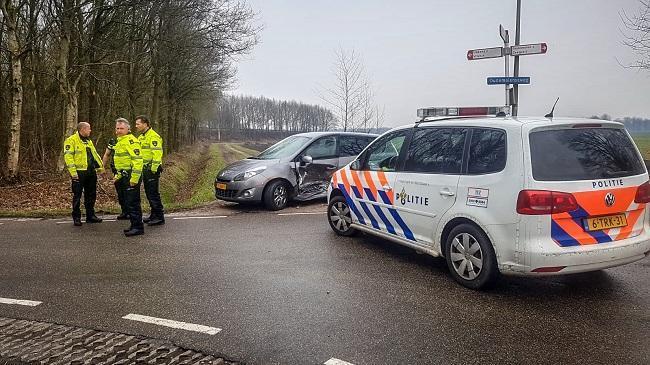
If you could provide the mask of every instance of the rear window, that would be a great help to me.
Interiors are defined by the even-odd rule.
[[[640,159],[632,142],[624,130],[611,128],[592,128],[588,129],[571,129],[549,130],[530,133],[530,142],[533,176],[535,180],[542,181],[592,180],[638,175],[645,172],[643,163]]]

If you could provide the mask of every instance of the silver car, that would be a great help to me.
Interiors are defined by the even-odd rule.
[[[284,208],[291,199],[301,201],[325,197],[330,179],[333,173],[353,160],[378,135],[361,133],[337,132],[311,132],[292,135],[275,144],[258,155],[231,164],[219,172],[215,181],[215,195],[217,199],[234,202],[245,203],[262,202],[269,210],[279,210]]]

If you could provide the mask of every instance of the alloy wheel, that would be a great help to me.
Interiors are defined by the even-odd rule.
[[[484,256],[479,243],[475,237],[468,233],[462,233],[454,237],[451,246],[450,257],[454,269],[459,276],[466,280],[475,280],[481,272],[483,265],[483,260]]]

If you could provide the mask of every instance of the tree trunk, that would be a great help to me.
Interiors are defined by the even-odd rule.
[[[22,71],[21,52],[17,36],[16,19],[17,17],[16,10],[10,1],[5,1],[2,5],[2,12],[5,19],[7,30],[7,45],[10,53],[11,65],[11,74],[12,78],[11,85],[11,93],[12,97],[11,108],[9,138],[7,166],[9,179],[14,180],[18,178],[19,172],[20,136],[22,113],[23,94]]]

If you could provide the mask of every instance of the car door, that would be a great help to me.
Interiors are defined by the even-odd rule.
[[[409,145],[406,151],[403,169],[398,174],[394,185],[395,193],[395,207],[412,232],[418,242],[427,245],[432,245],[434,233],[442,216],[455,202],[459,180],[462,169],[463,156],[468,133],[468,128],[422,127],[416,127]]]
[[[339,135],[338,152],[339,159],[338,164],[340,168],[344,166],[353,161],[374,138],[369,136],[349,135]]]
[[[338,168],[337,139],[335,135],[330,135],[319,138],[312,142],[299,156],[297,162],[299,166],[298,193],[298,197],[305,195],[325,193],[332,175]],[[312,163],[306,163],[301,160],[305,156],[311,156]]]
[[[346,185],[350,186],[352,191],[350,195],[355,205],[355,215],[358,222],[376,230],[404,237],[409,237],[409,232],[404,230],[404,225],[399,218],[393,206],[394,195],[392,187],[395,179],[395,175],[399,165],[401,150],[411,130],[407,129],[386,134],[373,142],[360,158],[361,164],[359,170],[350,169],[344,176]]]

